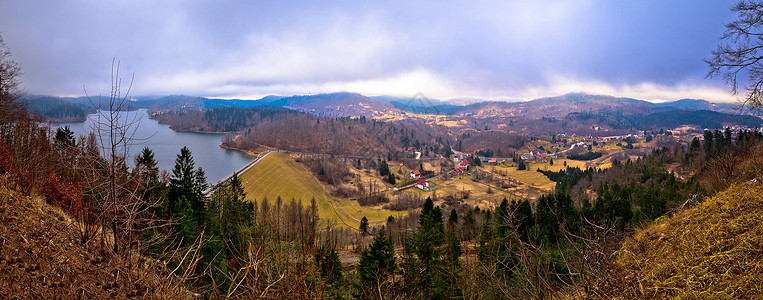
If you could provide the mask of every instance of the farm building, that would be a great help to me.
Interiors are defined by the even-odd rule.
[[[428,191],[429,189],[429,185],[427,181],[423,179],[419,179],[416,184],[416,187],[423,190]]]

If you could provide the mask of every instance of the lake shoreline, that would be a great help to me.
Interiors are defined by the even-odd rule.
[[[225,133],[176,131],[166,124],[161,124],[156,120],[149,117],[145,108],[125,114],[124,118],[131,118],[136,117],[141,119],[140,126],[137,127],[137,132],[134,136],[135,140],[127,155],[132,157],[139,153],[144,146],[150,148],[155,154],[159,169],[169,171],[173,169],[176,156],[182,147],[188,147],[191,151],[197,167],[202,167],[205,171],[209,182],[216,182],[228,176],[237,170],[251,162],[255,156],[250,152],[222,145]],[[91,113],[85,122],[47,122],[54,133],[57,127],[69,126],[76,136],[87,136],[91,130],[91,126],[97,116]],[[128,165],[132,167],[132,158],[128,159]]]

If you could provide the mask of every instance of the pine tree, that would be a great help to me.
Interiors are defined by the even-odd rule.
[[[444,229],[442,217],[442,212],[439,206],[434,206],[431,197],[428,197],[423,206],[419,220],[419,226],[418,231],[414,234],[415,242],[414,251],[420,262],[419,265],[418,275],[413,285],[420,292],[420,296],[424,298],[443,298],[447,292],[445,276],[446,270],[443,269],[442,258],[443,251],[442,247],[445,243],[444,234]]]
[[[56,132],[55,139],[56,143],[68,147],[72,147],[76,144],[76,140],[74,136],[74,132],[72,131],[71,130],[69,126],[68,125],[63,127],[59,127]]]
[[[360,289],[362,294],[362,298],[383,298],[384,294],[378,295],[383,292],[382,286],[386,280],[393,272],[395,268],[395,262],[394,249],[391,241],[386,234],[383,227],[374,238],[369,247],[363,250],[360,257],[358,267],[358,272],[360,279]]]
[[[381,176],[386,176],[390,173],[389,168],[387,161],[382,160],[380,164],[379,165],[379,171]]]
[[[396,179],[395,176],[391,171],[388,175],[388,182],[393,185],[396,183]]]
[[[154,152],[148,147],[144,147],[141,152],[141,153],[136,156],[135,161],[137,172],[140,177],[152,182],[158,180],[158,170],[157,163],[154,156]]]
[[[364,236],[368,234],[368,229],[369,225],[368,218],[367,220],[366,216],[363,216],[360,222],[359,229],[359,230],[363,236],[364,234]]]
[[[339,257],[335,249],[324,246],[321,246],[316,249],[315,260],[322,278],[326,283],[331,284],[342,278],[342,271],[341,262]]]
[[[168,210],[171,215],[179,211],[176,207],[179,200],[182,197],[189,198],[193,193],[193,189],[195,178],[194,161],[190,151],[187,147],[183,147],[177,156],[170,180],[170,184],[169,205]]]

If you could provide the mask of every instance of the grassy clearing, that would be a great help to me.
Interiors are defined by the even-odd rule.
[[[355,201],[347,199],[338,199],[330,194],[327,186],[322,183],[304,166],[283,153],[272,153],[240,176],[249,201],[262,201],[266,196],[272,205],[277,197],[281,196],[284,202],[290,201],[292,197],[306,206],[310,205],[311,198],[315,198],[319,208],[319,215],[321,219],[356,228],[364,215],[372,222],[385,220],[390,215],[394,215],[398,213],[362,207]],[[332,206],[333,202],[337,210]]]
[[[335,198],[328,193],[320,182],[303,166],[281,153],[272,153],[247,171],[240,175],[248,201],[261,201],[267,197],[272,206],[279,195],[285,203],[293,198],[306,206],[310,205],[311,198],[315,198],[319,207],[319,216],[323,219],[331,219],[336,217],[330,203]]]
[[[541,167],[541,165],[548,165],[546,164],[540,164],[530,163],[527,170],[506,169],[507,176],[512,179],[520,182],[526,185],[532,186],[540,189],[544,191],[549,192],[553,191],[556,184],[547,177],[541,173],[536,171],[537,168]]]
[[[494,207],[505,197],[509,199],[515,198],[512,194],[504,192],[500,189],[496,188],[492,188],[492,194],[488,193],[488,186],[482,183],[473,181],[466,175],[452,177],[446,181],[439,179],[431,181],[439,187],[435,191],[425,192],[418,189],[413,189],[415,193],[419,194],[424,197],[429,196],[435,193],[440,197],[448,195],[461,195],[462,192],[468,192],[470,197],[464,201],[471,206],[478,206],[482,208]]]
[[[694,208],[682,212],[671,218],[665,218],[638,232],[622,246],[617,263],[624,275],[622,281],[623,290],[620,298],[675,298],[698,299],[760,299],[763,294],[763,250],[763,197],[763,184],[741,184],[732,187]]]

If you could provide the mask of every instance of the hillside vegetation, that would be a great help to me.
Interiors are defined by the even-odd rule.
[[[726,299],[758,299],[763,296],[761,281],[763,277],[763,185],[759,183],[736,185],[720,193],[694,208],[686,210],[672,217],[659,220],[650,226],[636,232],[634,236],[626,241],[619,252],[619,257],[616,261],[620,279],[600,286],[589,296],[630,299],[639,298]]]
[[[0,294],[4,298],[46,298],[69,299],[81,298],[98,299],[129,298],[161,298],[182,299],[190,296],[181,284],[169,279],[163,271],[162,264],[135,256],[127,259],[89,250],[78,242],[80,226],[61,210],[48,204],[39,197],[32,197],[15,189],[7,179],[7,174],[0,177],[0,224],[0,255]]]

